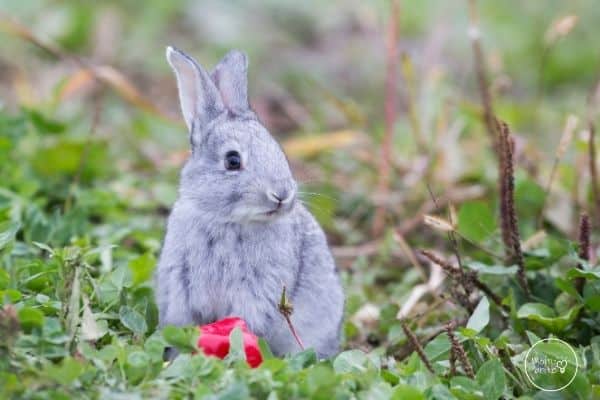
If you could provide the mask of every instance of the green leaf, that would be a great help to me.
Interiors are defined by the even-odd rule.
[[[147,326],[145,318],[137,311],[132,308],[128,306],[122,306],[119,311],[119,317],[123,325],[140,337],[142,335],[147,332]]]
[[[521,319],[526,319],[538,322],[548,330],[555,333],[559,333],[565,330],[577,317],[583,305],[577,305],[561,316],[557,316],[554,310],[550,307],[541,303],[526,303],[517,311],[517,317]]]
[[[290,370],[294,371],[298,371],[316,363],[317,361],[317,355],[313,349],[307,349],[292,356],[292,357],[289,361],[289,366]]]
[[[559,277],[555,279],[554,284],[558,289],[572,296],[572,297],[579,298],[581,297],[577,290],[572,282],[566,279]]]
[[[529,217],[533,218],[539,215],[540,212],[543,205],[546,194],[544,189],[534,181],[528,178],[522,179],[518,178],[515,187],[515,207],[518,211],[520,216],[529,218]]]
[[[0,304],[3,304],[6,300],[10,303],[15,303],[19,301],[22,297],[22,293],[17,290],[12,289],[9,289],[5,290],[0,290]]]
[[[508,267],[500,265],[496,265],[490,266],[476,261],[466,262],[465,266],[470,269],[476,271],[480,274],[495,275],[514,275],[518,271],[518,267],[516,265]]]
[[[154,268],[156,264],[156,260],[154,256],[150,253],[146,253],[128,262],[128,266],[132,273],[132,278],[134,286],[145,282],[151,278]]]
[[[586,308],[593,312],[600,312],[600,295],[597,294],[595,295],[586,296],[586,297],[584,301]]]
[[[530,331],[526,331],[526,334],[530,345],[532,346],[540,340],[541,340],[537,335]]]
[[[489,400],[484,397],[484,394],[482,390],[479,386],[477,382],[469,378],[462,376],[458,376],[451,379],[450,384],[450,389],[453,394],[457,397],[462,400]]]
[[[20,224],[16,222],[6,221],[0,223],[0,251],[16,238],[15,237],[20,228]]]
[[[517,318],[527,318],[532,315],[534,315],[545,318],[552,318],[556,316],[555,310],[545,304],[539,303],[527,303],[520,307],[517,313]]]
[[[369,388],[365,395],[364,399],[375,400],[387,400],[391,398],[392,392],[392,388],[388,383],[380,381],[375,381]]]
[[[480,242],[484,240],[494,233],[496,229],[496,219],[488,203],[481,201],[465,202],[461,207],[458,214],[458,232],[470,240],[476,242]]]
[[[473,330],[477,333],[481,332],[488,324],[490,319],[490,314],[489,310],[490,306],[489,302],[486,296],[482,296],[480,301],[467,323],[466,327]]]
[[[506,379],[502,364],[499,360],[493,359],[485,362],[479,369],[476,374],[476,379],[485,396],[486,400],[497,399],[503,394],[506,384]]]
[[[36,327],[42,327],[44,322],[44,315],[39,309],[28,307],[24,307],[18,311],[18,315],[21,326],[26,330],[29,330]]]
[[[184,328],[168,325],[163,328],[162,334],[166,342],[170,345],[175,347],[179,350],[183,352],[189,353],[197,350],[196,344],[200,333],[197,327],[188,328]]]
[[[235,327],[229,334],[229,339],[230,345],[229,352],[226,358],[229,362],[238,361],[245,361],[246,357],[244,349],[243,337],[243,333],[239,327]]]
[[[448,337],[444,334],[440,334],[432,340],[425,346],[424,350],[428,358],[432,361],[436,361],[439,359],[449,351],[451,346]]]
[[[57,134],[65,131],[66,125],[56,120],[50,118],[46,116],[37,110],[33,109],[23,109],[29,118],[29,120],[41,134]]]
[[[275,358],[269,346],[267,341],[263,338],[259,336],[259,348],[264,360]]]
[[[146,353],[142,351],[135,351],[131,353],[130,353],[127,358],[127,363],[131,366],[135,368],[146,368],[150,362],[150,358],[147,353]]]
[[[314,366],[306,371],[306,385],[311,397],[316,397],[315,395],[323,396],[323,398],[329,398],[333,396],[335,387],[338,381],[336,376],[330,367],[320,364]]]
[[[573,268],[567,272],[567,277],[570,279],[575,279],[581,277],[591,281],[595,281],[600,279],[600,268],[597,268],[588,270],[584,270],[577,268]]]
[[[210,400],[229,400],[250,399],[250,393],[248,388],[244,382],[238,381],[234,381],[227,386],[219,392],[212,396],[210,396]]]
[[[85,369],[83,364],[70,357],[66,357],[59,365],[48,364],[45,369],[45,375],[51,379],[62,385],[69,385],[71,384],[84,373]]]
[[[4,290],[8,288],[9,286],[10,280],[10,276],[6,270],[2,268],[0,268],[0,290]]]
[[[367,355],[363,351],[357,350],[350,350],[341,353],[334,359],[333,366],[334,370],[338,373],[348,373],[353,372],[360,373],[364,372],[368,369],[367,365],[369,361]]]
[[[394,400],[425,400],[425,396],[420,390],[413,386],[405,385],[398,385],[393,391],[391,399]]]
[[[71,139],[67,140],[64,139],[48,145],[36,152],[31,157],[29,161],[35,172],[41,177],[50,181],[58,181],[65,177],[70,177],[78,173],[82,182],[91,182],[94,178],[98,178],[109,174],[114,165],[109,160],[106,143],[97,140],[89,141],[76,141]],[[85,156],[86,162],[82,164],[81,159]]]
[[[456,400],[456,398],[445,385],[441,384],[435,384],[426,390],[425,394],[428,400]]]

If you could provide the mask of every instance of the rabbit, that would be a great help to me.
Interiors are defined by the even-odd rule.
[[[276,356],[298,353],[301,349],[278,307],[284,284],[294,308],[291,320],[304,346],[314,349],[319,358],[329,358],[338,352],[344,305],[344,296],[337,270],[323,231],[312,215],[297,199],[297,187],[285,154],[280,146],[261,123],[249,104],[247,92],[247,56],[236,49],[227,53],[210,74],[192,58],[178,49],[167,47],[166,57],[175,74],[182,114],[190,134],[191,155],[181,171],[178,197],[170,214],[155,277],[156,295],[159,312],[159,325],[196,325],[210,323],[228,316],[244,318],[252,332],[265,339]]]

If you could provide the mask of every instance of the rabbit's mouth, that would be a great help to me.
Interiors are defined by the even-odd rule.
[[[293,206],[294,206],[294,202],[290,202],[292,203],[278,203],[276,207],[271,210],[268,211],[263,213],[263,215],[270,219],[271,218],[275,218],[282,215],[287,213],[292,210]]]
[[[284,212],[284,206],[283,208],[280,202],[275,209],[263,213],[267,216],[270,217],[280,214]]]

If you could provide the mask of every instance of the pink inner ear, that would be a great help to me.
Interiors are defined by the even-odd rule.
[[[195,72],[192,65],[188,62],[177,57],[175,57],[173,62],[179,72],[177,77],[179,93],[182,112],[189,126],[197,111],[197,107],[196,103],[199,95],[197,89]]]

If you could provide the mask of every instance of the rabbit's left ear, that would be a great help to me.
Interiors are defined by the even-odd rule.
[[[233,112],[243,113],[249,109],[247,85],[247,72],[248,62],[247,57],[243,52],[236,50],[232,50],[226,54],[222,60],[217,65],[211,73],[211,77],[220,93],[223,102],[226,108]]]

